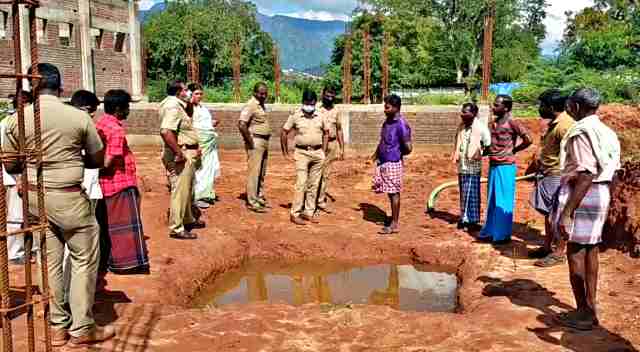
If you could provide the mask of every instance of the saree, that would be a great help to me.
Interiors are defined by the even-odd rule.
[[[201,167],[196,170],[194,182],[194,195],[196,200],[210,199],[212,200],[216,198],[214,186],[214,182],[220,175],[220,165],[218,153],[218,145],[217,141],[218,135],[213,129],[199,129],[198,132],[201,151],[202,149]]]

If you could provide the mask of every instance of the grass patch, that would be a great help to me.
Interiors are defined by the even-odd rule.
[[[471,97],[463,94],[424,94],[416,97],[406,98],[410,103],[416,105],[461,105],[467,102],[471,102]]]
[[[514,107],[513,112],[513,116],[517,118],[524,119],[535,119],[539,118],[538,106],[529,105],[531,106],[525,106],[517,107],[519,106]]]

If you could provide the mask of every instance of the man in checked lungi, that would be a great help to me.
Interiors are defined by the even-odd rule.
[[[549,215],[559,188],[561,176],[560,161],[560,144],[565,135],[575,122],[565,111],[565,107],[567,98],[558,89],[550,89],[541,94],[539,98],[539,113],[542,118],[548,121],[548,128],[542,139],[541,149],[536,163],[538,175],[535,188],[530,200],[531,206],[545,217],[545,241],[543,246],[529,252],[529,258],[540,258],[533,264],[540,267],[550,267],[564,263],[566,243],[558,236],[554,236]]]
[[[568,99],[567,112],[577,121],[561,141],[560,165],[562,169],[562,178],[556,207],[552,213],[554,224],[559,234],[567,241],[567,257],[569,262],[570,280],[577,306],[575,311],[559,314],[555,318],[560,324],[580,330],[590,330],[599,324],[596,304],[599,264],[599,246],[602,241],[602,230],[608,214],[610,199],[610,185],[620,165],[621,149],[617,134],[598,119],[597,111],[601,100],[599,93],[592,89],[579,89]]]
[[[130,109],[131,96],[125,90],[109,90],[104,97],[104,113],[95,126],[105,146],[104,168],[100,170],[99,181],[104,198],[98,201],[96,216],[100,225],[101,237],[105,239],[106,248],[101,248],[101,257],[108,258],[106,262],[110,272],[121,273],[135,271],[148,271],[149,259],[144,237],[140,207],[140,198],[137,186],[136,164],[134,156],[128,145],[125,127],[122,122],[127,119]]]
[[[381,129],[381,136],[379,144],[372,158],[377,164],[372,187],[375,193],[386,193],[390,201],[392,213],[392,219],[390,223],[385,225],[379,234],[393,234],[399,232],[400,201],[400,194],[402,189],[403,167],[403,157],[411,153],[412,149],[411,138],[411,128],[401,112],[401,98],[394,94],[384,98],[384,111],[386,118]]]
[[[482,158],[485,148],[489,147],[491,143],[491,134],[486,125],[476,118],[479,110],[476,104],[472,103],[467,103],[462,106],[461,117],[462,121],[456,134],[456,142],[454,151],[452,157],[453,162],[457,164],[459,176],[460,210],[460,218],[458,224],[458,229],[466,229],[472,231],[476,231],[480,230],[480,211],[481,195],[480,184],[482,168]]]

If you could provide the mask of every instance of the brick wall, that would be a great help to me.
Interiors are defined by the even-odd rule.
[[[405,117],[412,128],[413,142],[417,144],[452,144],[455,136],[455,131],[459,122],[459,114],[456,108],[446,112],[425,111],[421,112],[406,112]],[[363,146],[377,143],[383,120],[382,114],[378,112],[355,112],[351,114],[351,139],[353,144]]]
[[[109,89],[124,89],[130,92],[132,87],[131,80],[131,71],[129,38],[127,33],[124,37],[124,44],[122,52],[116,52],[116,33],[111,31],[103,30],[102,44],[100,49],[93,49],[94,61],[94,68],[96,84],[96,92],[99,96],[103,96]],[[128,23],[128,6],[126,1],[108,0],[92,0],[90,4],[91,14],[92,18]]]
[[[101,96],[111,89],[124,89],[131,92],[131,67],[129,53],[129,41],[127,35],[124,41],[124,48],[122,54],[114,50],[116,38],[115,32],[103,32],[102,48],[93,50],[94,60],[94,67],[96,83],[96,93]]]
[[[128,18],[128,5],[126,1],[98,0],[91,0],[90,8],[92,16],[108,19],[117,19],[122,21],[127,22]]]
[[[430,109],[422,107],[405,107],[405,115],[412,127],[414,144],[449,144],[453,143],[456,128],[459,122],[459,113],[457,107],[437,109]],[[347,133],[351,141],[350,146],[355,147],[369,147],[377,144],[383,119],[383,115],[379,108],[372,106],[368,109],[361,106],[351,108],[347,106],[341,106],[341,117]],[[220,136],[220,144],[227,149],[241,148],[243,144],[237,126],[241,106],[228,104],[219,105],[212,105],[210,109],[216,118],[220,120],[220,124],[217,130]],[[157,104],[137,104],[132,109],[127,124],[129,134],[138,135],[158,136],[160,123],[157,111]],[[271,147],[279,150],[279,138],[281,129],[289,115],[297,107],[291,106],[270,107],[269,116],[274,130]]]
[[[40,58],[41,62],[47,62],[53,64],[61,71],[63,78],[63,84],[64,96],[69,96],[81,86],[81,70],[80,41],[77,22],[73,24],[70,41],[71,46],[65,46],[61,45],[59,37],[59,22],[54,22],[49,20],[46,24],[46,31],[45,42],[38,44]]]
[[[81,88],[81,63],[78,6],[78,1],[90,1],[92,19],[99,19],[115,22],[123,25],[128,29],[128,6],[126,0],[48,0],[47,4],[48,8],[67,11],[75,15],[63,20],[67,23],[72,23],[71,46],[61,45],[59,38],[59,23],[51,20],[46,20],[46,41],[38,45],[39,49],[40,62],[48,62],[54,64],[62,71],[65,96],[69,96],[75,91]],[[103,33],[102,48],[94,50],[94,68],[96,88],[96,92],[100,97],[109,89],[121,88],[131,91],[131,67],[129,42],[128,33],[124,38],[124,49],[121,53],[114,51],[115,33],[104,29]],[[7,39],[0,39],[0,72],[14,72],[13,61],[14,61],[13,42],[11,38],[11,24],[7,33]],[[15,86],[12,81],[2,79],[0,83],[0,98],[4,98],[15,91]],[[0,10],[9,12],[10,7],[6,5],[0,5]],[[12,22],[10,16],[7,21]]]
[[[14,72],[14,50],[12,38],[12,20],[9,13],[10,11],[10,5],[0,5],[0,11],[9,14],[7,17],[7,21],[5,38],[0,38],[0,72],[5,73],[9,73]],[[0,98],[5,98],[10,94],[15,93],[15,84],[13,80],[2,79],[0,82]]]

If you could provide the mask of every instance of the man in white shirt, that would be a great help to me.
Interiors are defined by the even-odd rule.
[[[21,175],[17,174],[8,174],[2,165],[3,182],[6,192],[7,220],[7,231],[10,232],[21,230],[23,224],[22,203],[18,190],[17,181]],[[24,235],[8,236],[8,256],[10,264],[19,265],[23,265],[25,262]],[[23,105],[32,103],[32,97],[30,92],[22,91]],[[2,143],[4,143],[4,137],[6,126],[6,119],[0,122],[0,138]],[[34,244],[32,248],[32,252],[34,256],[39,246],[37,244],[37,236],[34,236]],[[13,111],[10,113],[14,115],[17,108],[17,99],[14,95],[13,100]]]

